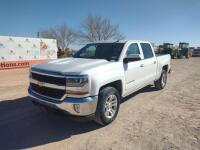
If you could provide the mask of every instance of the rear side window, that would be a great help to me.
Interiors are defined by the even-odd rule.
[[[151,48],[150,44],[146,43],[142,43],[140,44],[141,46],[143,51],[144,57],[144,59],[152,58],[153,56],[152,48]]]

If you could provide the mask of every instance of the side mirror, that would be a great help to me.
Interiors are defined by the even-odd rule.
[[[139,54],[132,54],[128,55],[128,56],[124,58],[123,62],[126,64],[126,63],[134,61],[138,61],[142,59],[141,58]]]

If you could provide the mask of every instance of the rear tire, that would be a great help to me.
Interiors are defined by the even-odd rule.
[[[120,100],[120,96],[118,90],[112,87],[107,87],[103,89],[102,89],[99,94],[98,102],[96,111],[95,116],[95,120],[98,124],[105,125],[109,124],[110,123],[115,120],[115,119],[117,115],[119,110]]]
[[[154,83],[155,87],[159,90],[163,89],[166,85],[167,81],[167,71],[166,70],[162,70],[162,72],[160,78],[156,81]]]

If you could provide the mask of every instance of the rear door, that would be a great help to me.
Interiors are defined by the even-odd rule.
[[[150,83],[155,80],[156,76],[157,66],[157,60],[154,53],[152,48],[150,44],[148,43],[140,43],[141,48],[143,52],[144,58],[143,62],[144,74],[145,82],[146,84]]]

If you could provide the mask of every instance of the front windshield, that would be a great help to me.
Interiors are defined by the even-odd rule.
[[[182,48],[188,48],[188,44],[182,44]]]
[[[97,43],[93,44],[89,44],[84,47],[77,52],[73,57],[76,58],[80,58],[97,59],[105,59],[109,61],[116,61],[118,60],[124,45],[124,43]]]

